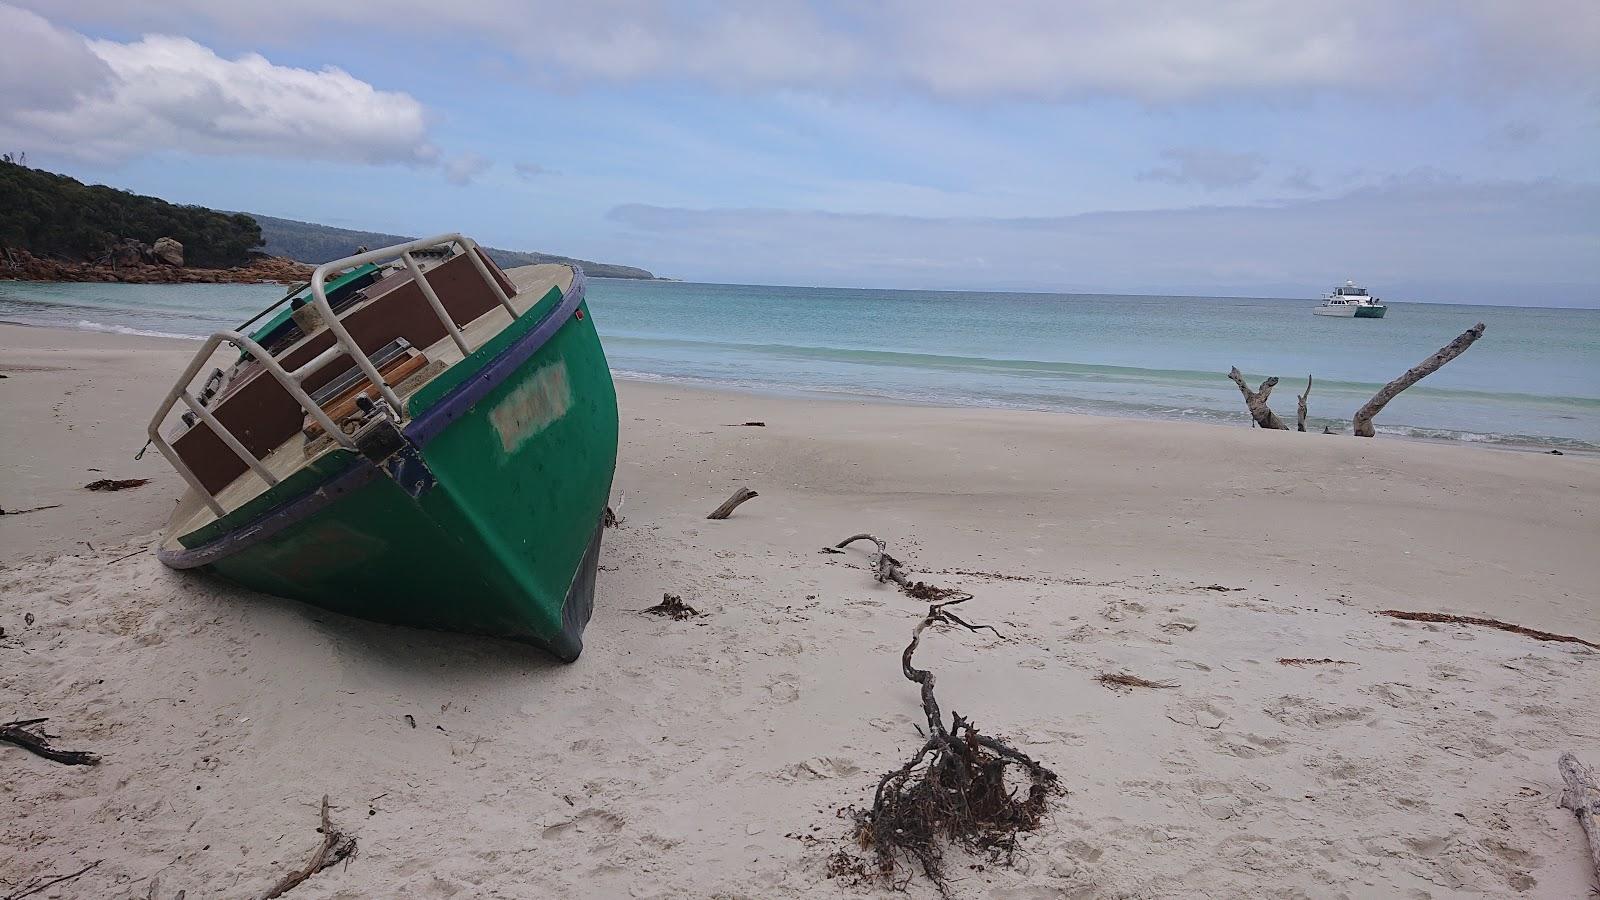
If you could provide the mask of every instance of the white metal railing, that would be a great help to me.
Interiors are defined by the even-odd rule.
[[[237,330],[220,331],[210,336],[169,392],[148,426],[148,438],[219,518],[227,511],[159,431],[176,403],[181,402],[270,487],[279,482],[269,469],[188,388],[222,342],[232,343],[260,363],[323,429],[344,448],[355,449],[354,442],[305,391],[302,382],[344,354],[349,356],[398,414],[404,411],[400,400],[366,352],[358,345],[330,305],[325,286],[328,276],[360,265],[399,259],[418,285],[419,290],[463,356],[472,350],[413,256],[416,251],[454,244],[466,254],[504,309],[516,320],[518,313],[504,289],[488,268],[475,241],[456,232],[382,248],[318,265],[311,275],[311,300],[336,342],[292,371],[286,369],[254,340]]]

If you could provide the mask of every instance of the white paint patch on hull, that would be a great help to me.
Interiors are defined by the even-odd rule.
[[[509,455],[513,453],[530,438],[564,416],[571,406],[572,396],[566,363],[563,359],[542,368],[503,398],[488,415],[501,440],[504,451]]]

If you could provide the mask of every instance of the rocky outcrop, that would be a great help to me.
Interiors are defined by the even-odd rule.
[[[156,259],[151,248],[136,241],[124,241],[114,246],[100,262],[69,262],[35,257],[25,250],[0,246],[0,278],[30,281],[152,283],[245,283],[270,282],[296,284],[308,281],[312,266],[281,257],[257,257],[245,266],[223,269],[186,268],[179,265],[151,262]],[[147,257],[140,251],[141,247],[153,254]]]
[[[170,266],[180,267],[184,265],[183,245],[173,238],[164,236],[156,240],[150,249],[155,262]]]
[[[124,238],[107,248],[104,258],[113,266],[122,266],[148,264],[153,261],[153,257],[150,246],[134,238]]]

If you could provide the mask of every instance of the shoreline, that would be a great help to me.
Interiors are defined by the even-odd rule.
[[[829,391],[803,386],[753,385],[694,376],[680,376],[612,369],[613,379],[632,383],[674,385],[696,390],[797,399],[837,400],[949,410],[1000,410],[1112,420],[1166,422],[1253,430],[1253,423],[1241,402],[1236,419],[1196,418],[1130,411],[1123,414],[1113,414],[975,400],[971,402],[949,399],[924,400],[858,390]],[[1434,428],[1379,423],[1377,441],[1392,440],[1430,445],[1466,447],[1522,453],[1600,457],[1600,446],[1578,438]],[[205,338],[107,324],[85,327],[25,322],[0,318],[0,325],[84,334],[101,334],[139,338],[199,342]],[[1319,436],[1353,438],[1347,430]],[[1419,432],[1447,432],[1455,436],[1436,436]]]
[[[316,847],[319,798],[329,795],[334,826],[357,837],[361,854],[298,887],[310,896],[745,896],[887,895],[831,876],[829,858],[859,851],[839,810],[869,804],[874,784],[922,744],[917,688],[900,673],[901,651],[927,606],[873,580],[867,553],[821,554],[819,548],[865,530],[882,537],[915,578],[974,594],[961,614],[1000,633],[930,629],[916,661],[939,675],[939,699],[1061,774],[1066,791],[1039,830],[1020,836],[1014,869],[952,851],[954,897],[1183,896],[1199,884],[1222,896],[1582,896],[1592,881],[1582,833],[1560,798],[1559,752],[1598,762],[1600,652],[1481,627],[1396,621],[1384,608],[1479,616],[1598,641],[1600,459],[1457,451],[1417,441],[1327,441],[1189,423],[766,396],[628,381],[618,384],[622,437],[613,500],[622,524],[606,531],[584,657],[565,667],[508,642],[377,625],[243,590],[209,574],[168,571],[148,550],[183,484],[156,453],[132,460],[151,412],[194,349],[192,342],[0,325],[0,506],[60,503],[60,508],[0,519],[0,711],[6,720],[47,717],[57,746],[102,754],[98,767],[65,767],[0,744],[13,815],[0,824],[0,890],[103,861],[71,887],[90,896],[261,895]],[[639,614],[673,592],[705,615],[682,623]],[[704,517],[738,485],[760,492],[723,523]],[[1097,677],[1125,671],[1172,686],[1111,691]],[[81,486],[96,478],[152,478],[134,490],[93,494]],[[915,900],[937,896],[919,876],[906,887]]]

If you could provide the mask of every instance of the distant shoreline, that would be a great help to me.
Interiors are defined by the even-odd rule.
[[[198,284],[274,283],[288,285],[302,283],[308,280],[313,267],[284,257],[260,257],[243,266],[221,269],[143,263],[121,264],[81,262],[66,262],[27,255],[15,266],[0,267],[0,279],[28,282],[61,283]]]

